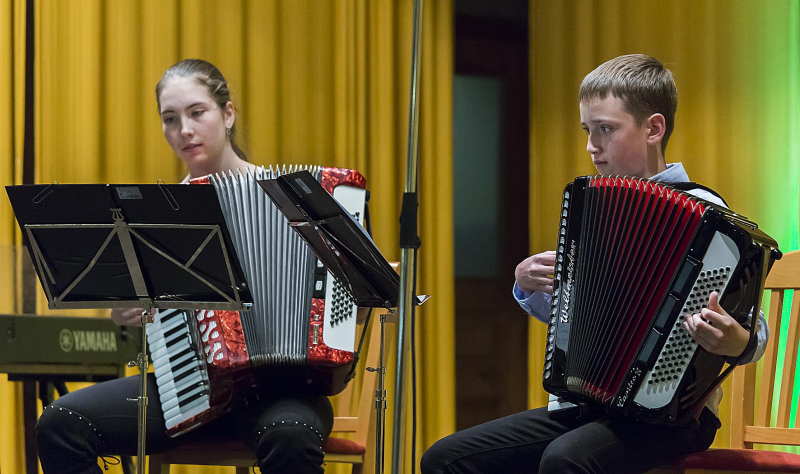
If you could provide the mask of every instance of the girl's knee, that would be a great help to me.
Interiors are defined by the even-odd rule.
[[[262,472],[322,472],[322,467],[324,456],[322,449],[323,439],[317,430],[312,427],[300,424],[296,425],[282,425],[266,427],[264,431],[259,433],[256,443],[256,452],[259,466]]]
[[[37,422],[35,429],[35,436],[38,444],[47,443],[55,439],[67,437],[76,437],[84,439],[98,437],[99,433],[96,426],[89,420],[80,414],[72,410],[54,404],[45,407]]]
[[[66,408],[55,405],[50,405],[44,409],[37,423],[35,431],[35,437],[41,465],[45,473],[52,472],[100,472],[96,460],[101,450],[102,442],[101,434],[93,423],[80,414]]]

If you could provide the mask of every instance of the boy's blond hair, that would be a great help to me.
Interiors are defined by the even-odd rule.
[[[597,99],[602,100],[610,94],[620,100],[624,109],[633,116],[637,123],[641,124],[644,120],[655,113],[664,115],[666,128],[664,136],[661,142],[662,152],[665,152],[668,140],[674,128],[674,119],[677,106],[677,91],[672,72],[661,64],[657,59],[641,54],[632,54],[617,57],[602,64],[586,76],[581,83],[579,97],[581,103]]]

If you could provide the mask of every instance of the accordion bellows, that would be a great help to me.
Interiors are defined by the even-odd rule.
[[[287,380],[296,380],[309,393],[332,395],[345,388],[353,364],[357,308],[347,293],[320,263],[256,181],[306,169],[363,225],[366,198],[365,179],[358,172],[345,169],[297,166],[277,170],[260,168],[253,172],[212,175],[194,180],[193,184],[210,184],[215,188],[235,252],[253,297],[253,305],[248,311],[160,311],[147,330],[168,435],[176,436],[217,418],[253,392],[254,385],[270,382],[285,385]]]
[[[599,176],[578,178],[567,186],[563,197],[543,381],[546,390],[572,402],[604,406],[610,411],[657,423],[684,424],[695,418],[718,383],[726,359],[709,353],[692,341],[682,324],[684,314],[695,313],[707,305],[710,293],[718,290],[722,307],[741,324],[760,300],[765,274],[779,254],[776,242],[743,217],[666,185],[641,179]]]

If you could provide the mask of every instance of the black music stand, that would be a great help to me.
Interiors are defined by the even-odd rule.
[[[147,342],[146,326],[155,308],[242,310],[253,302],[236,255],[213,186],[157,185],[66,185],[52,184],[12,186],[6,188],[50,308],[147,308],[142,317],[142,348],[137,360],[141,378],[141,393],[137,399],[139,410],[139,429],[137,473],[143,474],[145,462]]]
[[[242,310],[253,301],[235,252],[213,187],[157,184],[148,185],[52,184],[12,186],[6,188],[28,249],[51,309],[70,308],[157,308]]]
[[[305,240],[312,250],[360,307],[375,307],[396,308],[399,296],[399,276],[382,255],[367,232],[320,184],[308,171],[301,171],[258,182],[287,219],[290,225]],[[429,297],[417,296],[415,304],[421,304]]]

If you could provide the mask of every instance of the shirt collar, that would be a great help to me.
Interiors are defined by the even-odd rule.
[[[665,170],[649,178],[653,181],[666,182],[690,182],[689,178],[682,164],[683,163],[670,163]]]

